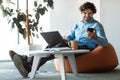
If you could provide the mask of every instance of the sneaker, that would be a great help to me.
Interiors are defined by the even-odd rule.
[[[12,50],[10,50],[9,53],[10,56],[13,61],[13,58],[16,53]]]
[[[13,58],[14,63],[20,73],[23,77],[28,77],[28,75],[31,70],[31,68],[28,63],[27,60],[25,60],[22,56],[15,54]]]

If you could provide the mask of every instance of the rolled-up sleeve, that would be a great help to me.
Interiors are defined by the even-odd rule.
[[[103,27],[101,24],[99,24],[96,26],[97,38],[93,40],[99,45],[106,47],[108,42],[108,41],[105,34]]]

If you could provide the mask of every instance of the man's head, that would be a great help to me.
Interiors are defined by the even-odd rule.
[[[93,3],[90,2],[86,2],[82,5],[81,5],[79,9],[84,16],[83,19],[84,21],[88,21],[92,16],[93,18],[93,13],[94,15],[97,11],[96,8]]]

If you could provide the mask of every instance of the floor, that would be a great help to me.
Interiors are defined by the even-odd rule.
[[[78,77],[75,76],[71,73],[67,73],[67,80],[120,80],[120,66],[117,66],[115,70],[109,72],[99,73],[79,73]],[[14,65],[12,61],[0,61],[0,80],[29,80],[29,78],[24,78],[20,75],[18,71]],[[50,61],[48,62],[40,68],[35,77],[36,78],[32,80],[61,80],[60,75],[55,69],[55,67],[53,61]]]

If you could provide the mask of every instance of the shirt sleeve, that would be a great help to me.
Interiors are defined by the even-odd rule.
[[[96,27],[97,38],[93,40],[97,43],[97,44],[105,47],[107,46],[108,41],[105,34],[103,27],[101,24],[97,24]]]
[[[70,33],[66,38],[67,41],[70,41],[75,39],[75,29],[78,27],[77,24],[71,29]]]

